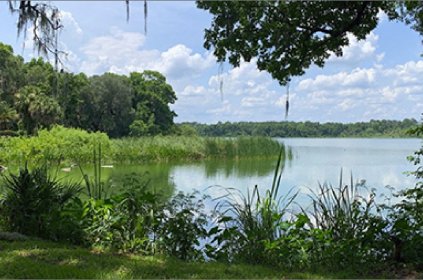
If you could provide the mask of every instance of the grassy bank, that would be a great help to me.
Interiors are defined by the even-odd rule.
[[[0,278],[19,279],[27,278],[40,279],[61,279],[65,278],[80,279],[128,279],[132,278],[153,279],[173,278],[188,279],[222,279],[271,278],[278,279],[285,278],[306,279],[359,277],[359,275],[344,274],[296,272],[285,272],[268,267],[255,265],[232,265],[214,262],[207,263],[201,262],[186,262],[171,258],[129,255],[120,255],[98,252],[78,247],[43,241],[0,241]],[[394,275],[376,275],[381,278]],[[373,277],[370,275],[362,276],[361,277]]]
[[[263,157],[276,156],[283,145],[270,138],[260,137],[214,138],[190,136],[162,136],[133,138],[111,139],[104,133],[91,133],[78,129],[71,129],[58,126],[50,130],[41,130],[37,137],[0,137],[0,157],[2,165],[13,164],[21,165],[26,161],[33,163],[39,163],[43,161],[68,164],[74,163],[81,164],[91,163],[93,156],[93,148],[101,144],[103,159],[113,163],[139,163],[151,161],[194,160],[209,158],[226,158],[230,159],[244,157]]]

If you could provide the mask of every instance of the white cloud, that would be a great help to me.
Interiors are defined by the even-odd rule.
[[[305,79],[300,81],[298,88],[300,90],[306,91],[322,89],[322,88],[329,89],[338,89],[342,86],[359,87],[367,87],[375,81],[376,70],[372,68],[364,69],[360,68],[356,68],[349,72],[342,72],[332,75],[318,75],[314,78]]]
[[[97,37],[93,39],[81,49],[87,58],[81,65],[81,71],[91,74],[96,74],[106,72],[113,72],[122,74],[126,74],[133,71],[156,70],[165,75],[168,79],[173,80],[187,79],[199,75],[205,70],[214,65],[214,56],[210,53],[203,53],[205,54],[194,53],[193,50],[182,44],[178,44],[163,52],[156,49],[149,50],[143,48],[146,38],[143,34],[135,32],[125,32],[116,28],[112,28],[110,35]]]
[[[193,53],[191,49],[182,44],[178,44],[169,49],[161,54],[159,59],[155,67],[158,71],[162,72],[175,79],[178,79],[187,76],[197,75],[203,71],[209,68],[215,64],[215,58],[211,53],[203,55],[197,53]]]
[[[395,118],[414,117],[418,118],[419,109],[423,103],[423,80],[419,78],[423,75],[423,60],[411,61],[390,68],[386,68],[380,65],[368,68],[357,68],[347,72],[342,72],[331,75],[318,75],[313,78],[304,79],[298,82],[298,86],[294,88],[299,97],[297,106],[312,111],[319,110],[323,112],[327,112],[339,118],[351,119],[356,121],[371,118]],[[346,111],[350,114],[345,115]]]
[[[62,24],[64,27],[65,32],[73,31],[74,32],[79,35],[83,34],[83,31],[79,24],[74,18],[72,14],[72,13],[65,11],[61,10],[60,12],[60,16]]]
[[[184,90],[179,93],[179,96],[198,96],[207,94],[205,87],[201,86],[197,86],[189,85],[185,87]]]
[[[340,64],[340,63],[344,64],[357,65],[361,62],[372,59],[376,59],[379,63],[383,59],[384,55],[382,54],[376,54],[377,43],[379,38],[374,32],[370,32],[364,40],[358,40],[355,36],[350,33],[346,34],[349,41],[349,45],[342,48],[343,56],[337,57],[334,53],[330,56],[327,62],[329,63]]]

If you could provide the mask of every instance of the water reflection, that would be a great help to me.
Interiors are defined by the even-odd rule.
[[[274,171],[276,164],[276,158],[256,159],[250,159],[246,159],[238,160],[208,160],[204,162],[205,173],[206,177],[211,178],[218,176],[220,174],[228,178],[231,177],[239,177],[237,178],[256,176],[266,176],[270,173]]]
[[[155,193],[159,193],[164,197],[169,199],[175,191],[176,187],[170,175],[172,170],[173,166],[168,164],[147,164],[143,165],[116,165],[111,168],[101,168],[101,179],[109,188],[108,193],[118,193],[126,187],[136,184],[142,185],[147,184],[146,189]],[[62,180],[77,182],[82,182],[82,174],[79,168],[73,168],[69,173],[59,172],[58,174]],[[93,179],[94,170],[92,166],[83,166],[82,169],[84,173],[88,175],[90,179]]]
[[[403,172],[413,170],[415,167],[407,161],[406,157],[411,154],[420,147],[421,143],[420,139],[311,139],[292,139],[279,139],[292,149],[293,160],[286,162],[279,194],[283,195],[293,188],[304,194],[298,198],[300,203],[304,200],[311,189],[317,190],[318,183],[330,183],[337,187],[342,169],[345,183],[349,183],[351,174],[355,183],[366,179],[366,185],[371,188],[376,188],[378,194],[387,192],[385,186],[389,185],[398,189],[412,186],[416,183],[414,177],[407,177]],[[168,196],[178,190],[189,192],[195,189],[202,191],[207,189],[211,195],[215,197],[223,193],[216,188],[208,190],[209,186],[219,185],[225,187],[238,189],[244,193],[256,185],[263,191],[271,186],[276,160],[276,158],[271,159],[210,160],[187,163],[160,163],[140,165],[124,165],[102,170],[103,177],[113,182],[118,186],[125,186],[125,178],[130,174],[135,173],[148,179],[152,190],[164,192]],[[71,171],[69,176],[81,179],[80,172],[76,169]],[[87,167],[83,169],[92,174],[92,169]]]

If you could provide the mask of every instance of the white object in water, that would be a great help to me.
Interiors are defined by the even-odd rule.
[[[100,167],[105,168],[112,168],[115,166],[111,165],[103,165]]]

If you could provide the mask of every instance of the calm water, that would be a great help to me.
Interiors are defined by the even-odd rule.
[[[280,190],[282,194],[293,188],[302,192],[304,197],[312,189],[316,189],[319,183],[327,182],[337,186],[339,182],[341,170],[342,169],[344,181],[349,184],[352,174],[354,182],[365,180],[368,187],[376,189],[378,193],[387,193],[385,186],[391,186],[397,189],[412,186],[415,182],[413,177],[406,176],[403,172],[415,170],[414,166],[405,159],[421,146],[421,139],[354,139],[338,138],[334,139],[308,138],[287,138],[279,140],[292,149],[293,157],[292,161],[286,163]],[[235,188],[245,193],[257,184],[261,190],[271,186],[276,160],[254,159],[237,160],[221,161],[211,160],[202,162],[173,164],[167,163],[132,166],[116,166],[110,169],[104,169],[104,174],[118,184],[123,180],[126,174],[136,172],[151,180],[150,185],[157,189],[162,189],[169,194],[176,190],[181,190],[186,192],[194,190],[206,191],[214,197],[224,194],[221,188],[207,188],[211,186],[219,186]],[[73,170],[71,176],[77,176],[78,170]],[[300,196],[299,201],[303,201]]]

